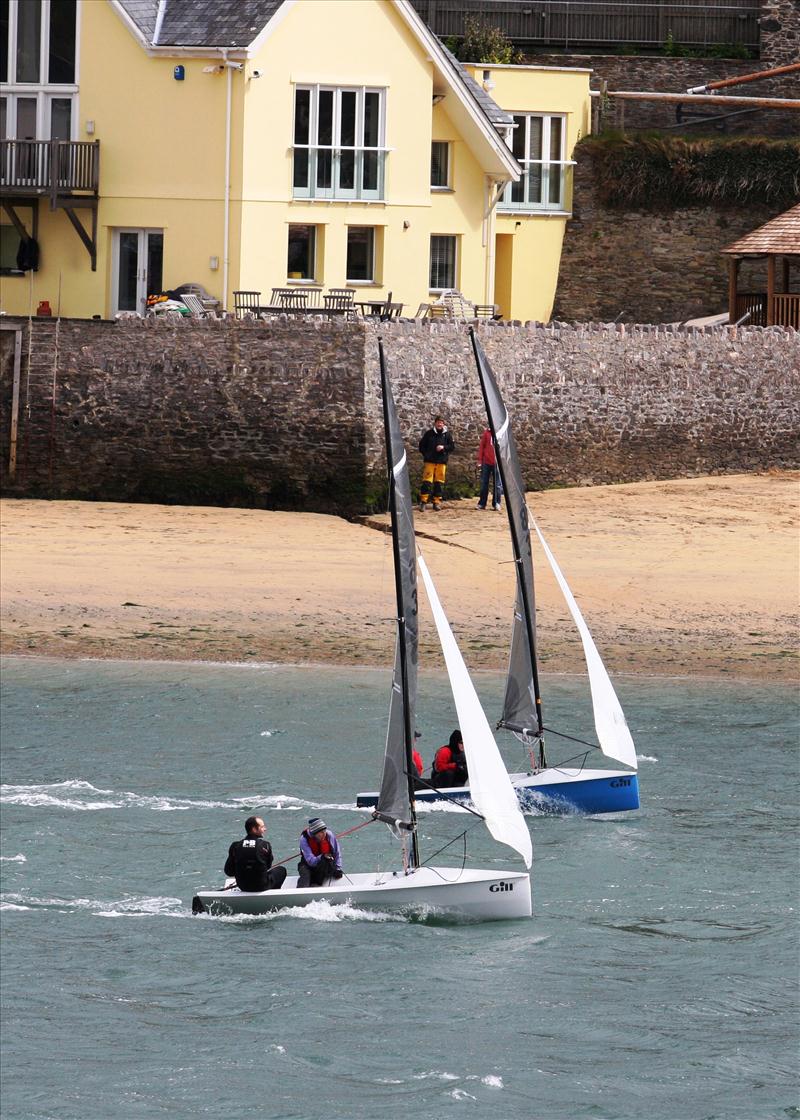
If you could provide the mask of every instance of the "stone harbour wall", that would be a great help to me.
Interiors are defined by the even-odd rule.
[[[782,212],[785,206],[702,206],[648,211],[605,207],[600,200],[589,159],[579,159],[575,171],[573,216],[566,224],[553,317],[579,321],[623,319],[628,322],[671,323],[728,311],[728,263],[721,250]],[[767,275],[766,260],[744,261],[740,274],[739,290],[766,291]]]
[[[458,447],[447,472],[450,496],[475,492],[475,452],[485,419],[467,328],[459,324],[401,322],[381,324],[276,319],[268,321],[211,320],[32,321],[3,319],[0,373],[2,492],[11,496],[228,505],[306,510],[354,516],[381,505],[386,493],[377,340],[381,334],[416,485],[422,467],[416,444],[437,411],[446,416]],[[660,328],[481,323],[478,332],[505,396],[520,448],[526,482],[531,488],[800,466],[800,335],[790,331],[735,328],[704,332]],[[17,471],[9,477],[15,327],[21,332]]]

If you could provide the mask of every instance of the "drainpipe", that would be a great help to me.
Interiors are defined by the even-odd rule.
[[[508,181],[504,180],[495,180],[487,176],[486,181],[486,194],[488,202],[484,218],[484,230],[486,254],[486,266],[484,302],[488,304],[494,303],[494,291],[496,262],[495,213],[497,204],[502,196]]]
[[[223,310],[227,310],[228,304],[228,298],[230,219],[230,180],[231,158],[231,128],[232,106],[232,64],[228,61],[227,52],[222,50],[223,63],[226,69],[226,113],[225,136],[225,168],[224,203],[223,260],[223,289],[222,300]]]

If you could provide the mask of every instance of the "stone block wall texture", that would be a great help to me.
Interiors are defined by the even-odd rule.
[[[785,207],[696,207],[658,211],[643,211],[606,208],[599,199],[589,160],[579,158],[575,171],[573,217],[568,221],[562,249],[559,277],[553,313],[555,319],[614,321],[619,315],[627,322],[670,323],[717,314],[728,311],[728,265],[720,250],[779,214]],[[766,263],[762,261],[744,262],[740,274],[739,291],[766,291]],[[799,277],[795,268],[792,282],[795,288]]]
[[[457,445],[448,473],[449,495],[475,492],[475,453],[485,419],[467,328],[457,324],[403,322],[388,324],[294,321],[61,321],[34,320],[31,349],[26,320],[8,320],[23,330],[17,474],[8,477],[14,331],[2,331],[0,454],[6,496],[233,505],[356,515],[380,506],[386,492],[377,339],[382,335],[415,485],[422,470],[417,441],[438,411],[447,417]],[[506,398],[529,487],[630,481],[800,465],[800,334],[760,328],[689,332],[654,327],[482,324],[477,329]]]

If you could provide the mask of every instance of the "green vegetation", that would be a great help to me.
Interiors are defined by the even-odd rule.
[[[521,62],[521,55],[514,47],[512,42],[499,28],[491,26],[479,18],[467,16],[464,23],[464,36],[444,39],[445,44],[458,59],[467,62],[504,64]]]
[[[662,51],[663,55],[669,57],[704,58],[747,59],[754,57],[753,51],[742,43],[732,43],[710,44],[703,47],[689,47],[676,42],[669,30]]]
[[[800,141],[741,138],[733,139],[692,139],[654,134],[627,136],[610,132],[581,141],[577,149],[577,160],[590,159],[601,199],[608,207],[659,209],[690,206],[763,204],[790,207],[800,199]]]

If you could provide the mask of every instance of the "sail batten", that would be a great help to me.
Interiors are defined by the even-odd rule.
[[[594,721],[600,747],[604,754],[636,770],[637,762],[635,746],[622,709],[606,669],[578,605],[556,560],[535,520],[531,517],[531,521],[578,630],[583,647],[588,673],[593,709]]]
[[[532,847],[530,835],[517,798],[485,714],[443,609],[424,559],[420,555],[418,561],[442,648],[463,739],[469,775],[470,797],[475,809],[484,817],[487,828],[495,839],[517,851],[530,869],[532,861]]]

